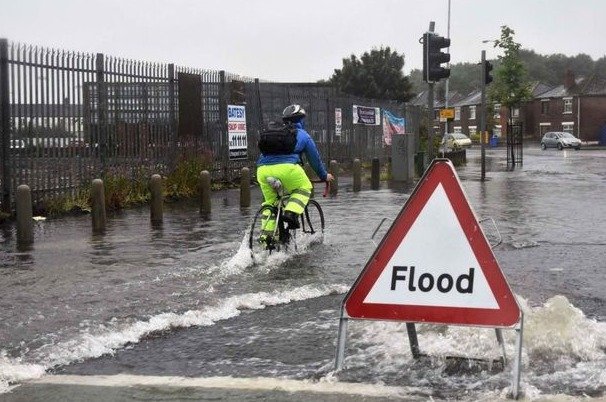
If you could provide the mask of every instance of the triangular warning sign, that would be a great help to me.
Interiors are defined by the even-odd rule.
[[[453,165],[447,159],[435,159],[419,183],[345,298],[345,309],[349,318],[390,320],[499,327],[510,327],[518,322],[520,314],[519,307],[464,193]]]

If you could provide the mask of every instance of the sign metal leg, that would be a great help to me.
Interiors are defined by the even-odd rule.
[[[521,365],[522,355],[523,328],[523,312],[520,316],[519,326],[515,329],[517,334],[516,347],[516,352],[515,361],[513,367],[512,390],[512,396],[514,399],[518,399],[520,392]]]
[[[501,346],[503,358],[503,366],[504,368],[507,364],[507,359],[505,345],[503,336],[502,331],[500,328],[495,328],[495,331],[498,344]]]
[[[339,322],[339,326],[337,342],[337,346],[335,362],[335,370],[340,370],[344,361],[347,333],[348,318],[344,317],[343,312],[342,308]]]
[[[414,323],[406,323],[406,327],[410,345],[411,351],[413,358],[417,359],[420,357],[420,353],[417,336],[416,328]]]

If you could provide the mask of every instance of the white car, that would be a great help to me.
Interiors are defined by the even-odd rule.
[[[472,145],[471,139],[465,135],[460,133],[448,133],[443,137],[442,144],[445,148],[454,149],[459,149],[469,147]]]

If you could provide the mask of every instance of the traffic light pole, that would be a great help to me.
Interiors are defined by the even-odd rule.
[[[486,82],[485,78],[486,60],[486,51],[482,49],[481,56],[481,100],[480,123],[480,130],[481,134],[480,138],[481,146],[481,181],[485,181],[485,142],[486,122]]]
[[[434,140],[433,142],[434,133],[434,83],[429,81],[428,86],[428,140],[427,146],[428,154],[428,164],[434,159]]]
[[[450,39],[442,37],[434,33],[435,22],[431,21],[429,27],[429,31],[423,35],[423,80],[428,83],[428,105],[427,150],[428,160],[432,161],[436,154],[434,147],[434,85],[438,80],[450,77],[450,69],[441,66],[442,63],[449,63],[451,54],[442,52],[441,49],[450,47]]]

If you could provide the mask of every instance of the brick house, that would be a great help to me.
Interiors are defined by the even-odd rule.
[[[470,136],[476,134],[480,129],[481,97],[481,91],[476,90],[451,105],[455,111],[455,115],[454,119],[451,123],[453,133],[461,133]]]
[[[526,133],[538,142],[545,132],[552,131],[564,131],[572,133],[583,141],[598,141],[601,131],[606,124],[606,79],[595,75],[582,79],[575,79],[574,74],[568,70],[564,84],[545,92],[534,98],[526,107],[526,112],[528,123],[525,129]]]
[[[532,84],[531,90],[533,99],[520,107],[512,109],[513,121],[522,123],[525,138],[538,142],[546,131],[567,131],[578,137],[583,141],[599,142],[601,133],[606,131],[606,79],[595,75],[582,79],[575,79],[573,72],[568,71],[563,84],[554,88],[538,82]],[[477,90],[464,97],[456,93],[449,99],[449,107],[455,108],[455,118],[450,124],[449,131],[462,133],[471,136],[480,130],[481,92]],[[502,137],[506,136],[509,113],[509,109],[498,104],[489,105],[487,116],[487,126],[492,135]],[[445,132],[444,123],[439,121],[439,109],[444,107],[444,102],[434,101],[435,112],[434,129],[438,132]],[[412,103],[423,107],[427,106],[427,92],[423,91]]]
[[[537,116],[532,106],[533,102],[543,94],[553,89],[553,87],[539,82],[535,82],[531,84],[530,91],[532,96],[532,100],[521,105],[520,107],[512,109],[513,117],[513,122],[522,124],[524,137],[530,138],[534,139],[534,127],[536,126]],[[497,103],[492,105],[493,114],[491,120],[493,133],[499,137],[506,135],[509,118],[509,109]]]

